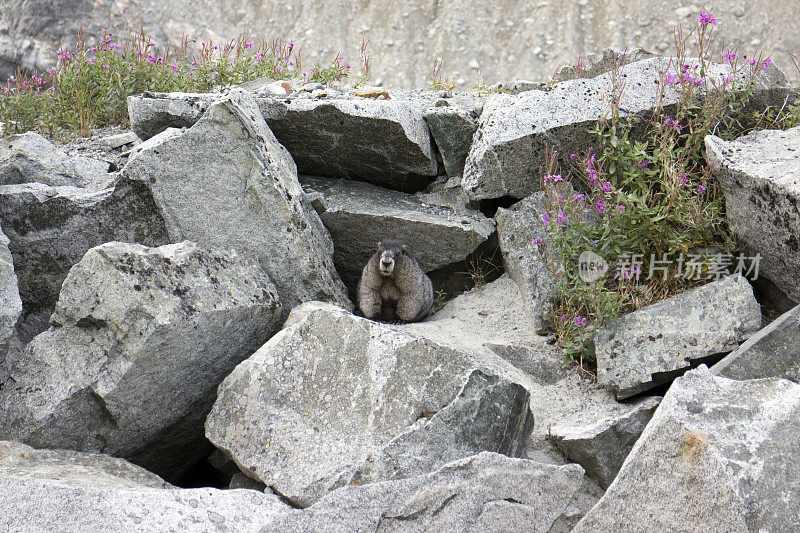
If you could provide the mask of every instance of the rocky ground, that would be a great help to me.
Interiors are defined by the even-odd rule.
[[[554,293],[554,276],[530,242],[543,232],[537,169],[545,160],[545,140],[566,155],[593,141],[582,133],[596,116],[612,80],[603,72],[540,89],[483,98],[444,91],[393,91],[373,99],[325,86],[295,86],[280,96],[268,83],[204,95],[146,93],[128,100],[132,130],[110,129],[61,144],[30,132],[0,140],[0,529],[15,531],[793,531],[800,522],[800,357],[798,242],[800,235],[800,129],[757,132],[729,142],[708,135],[705,145],[726,200],[730,227],[748,248],[763,255],[761,287],[738,275],[728,276],[622,317],[597,334],[597,381],[563,366],[563,355],[539,333]],[[400,237],[450,299],[422,323],[394,324],[365,320],[352,305],[361,268],[380,238]],[[633,113],[653,109],[658,58],[646,57],[625,67],[630,86],[620,107]],[[774,69],[754,89],[760,106],[783,102],[790,90],[784,76]],[[487,274],[487,283],[467,291],[456,274],[492,252],[499,271]],[[762,306],[768,301],[784,314],[763,328]]]

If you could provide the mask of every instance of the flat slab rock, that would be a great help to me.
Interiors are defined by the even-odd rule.
[[[400,100],[384,100],[341,98],[319,99],[257,96],[257,101],[263,117],[279,142],[289,150],[301,174],[360,180],[393,189],[411,192],[424,188],[438,172],[427,124],[417,106]],[[143,140],[171,127],[191,127],[219,96],[176,93],[142,95],[129,97],[128,104],[133,129]]]
[[[549,91],[532,90],[516,95],[498,95],[487,101],[465,165],[462,186],[473,199],[499,198],[505,196],[524,198],[539,189],[539,170],[546,167],[547,149],[559,151],[560,168],[571,169],[569,156],[597,145],[597,138],[586,132],[611,112],[608,99],[613,83],[611,72],[588,79],[577,79],[558,83]],[[670,62],[670,58],[655,57],[632,63],[624,67],[626,86],[620,102],[620,116],[650,113],[660,100],[658,81]],[[782,105],[790,89],[785,76],[776,67],[756,74],[753,105]],[[661,101],[668,112],[678,101],[679,95],[675,87],[668,87]],[[730,65],[710,64],[707,68],[711,76],[718,78],[731,74]]]
[[[52,312],[67,274],[90,248],[111,241],[131,242],[151,246],[167,244],[169,240],[163,219],[147,187],[117,177],[108,188],[96,190],[67,186],[52,187],[39,183],[0,186],[0,221],[3,231],[10,241],[8,245],[12,255],[25,315],[40,311],[47,316]],[[38,334],[43,330],[38,328],[32,334]]]
[[[715,531],[738,532],[767,531],[794,531],[800,521],[800,464],[795,459],[800,456],[800,441],[797,437],[797,429],[800,424],[800,385],[787,380],[769,379],[736,381],[714,376],[702,365],[674,381],[652,419],[633,448],[613,483],[598,503],[575,528],[575,533],[606,531]]]
[[[0,441],[0,499],[3,503],[3,511],[0,515],[0,527],[4,531],[83,533],[93,531],[126,533],[132,531],[150,533],[177,531],[204,533],[210,531],[250,532],[258,530],[275,515],[290,509],[275,496],[249,490],[177,489],[155,475],[124,460],[104,455],[65,451],[37,450],[17,443]]]
[[[206,250],[187,242],[154,248],[124,243],[108,243],[91,249],[66,277],[52,320],[54,326],[31,341],[10,371],[11,378],[0,389],[0,437],[36,446],[108,453],[131,460],[171,479],[179,475],[203,454],[203,421],[215,399],[217,386],[228,373],[280,328],[281,306],[274,286],[259,265],[232,252]]]
[[[428,272],[463,260],[494,233],[494,222],[477,211],[465,212],[448,205],[435,205],[410,194],[389,190],[366,183],[340,179],[301,177],[301,182],[334,242],[334,264],[348,287],[356,288],[364,266],[377,249],[378,242],[388,237],[400,239],[417,258],[424,271]]]
[[[739,380],[755,379],[773,377],[789,379],[800,383],[800,305],[785,313],[755,334],[711,368],[713,374],[728,378]]]
[[[229,375],[219,389],[218,399],[206,422],[206,436],[236,462],[243,471],[300,506],[310,505],[334,489],[354,482],[359,484],[419,475],[432,471],[450,461],[488,450],[511,456],[520,456],[533,424],[526,390],[520,385],[480,370],[481,364],[467,354],[382,324],[361,318],[333,305],[311,302],[293,309],[284,329]]]
[[[269,523],[267,529],[273,531],[304,531],[327,532],[350,531],[392,531],[415,532],[441,531],[456,532],[486,531],[509,532],[522,531],[546,533],[567,509],[573,496],[579,490],[583,476],[578,465],[554,466],[483,451],[477,455],[449,463],[431,473],[411,478],[360,485],[349,485],[329,494],[309,508],[275,516]]]
[[[691,365],[693,361],[732,350],[761,328],[761,311],[749,282],[740,275],[734,275],[707,284],[635,311],[600,329],[595,336],[598,382],[614,389],[618,399],[624,399],[667,381]]]
[[[424,117],[430,129],[432,136],[441,156],[448,177],[463,176],[464,167],[472,142],[474,134],[478,127],[478,119],[483,109],[485,98],[463,96],[459,95],[453,98],[441,98],[425,110]]]
[[[333,244],[327,231],[300,187],[295,164],[287,150],[280,145],[264,121],[252,96],[242,90],[231,90],[227,96],[212,104],[193,126],[185,130],[169,129],[137,146],[123,170],[123,175],[149,188],[165,220],[170,239],[174,242],[186,239],[201,244],[229,248],[256,256],[277,287],[286,312],[301,302],[313,300],[333,301],[352,309],[344,286],[333,264]]]
[[[30,183],[40,183],[51,186],[102,187],[109,179],[109,163],[98,159],[76,155],[69,155],[42,136],[34,132],[8,136],[0,139],[0,185],[6,185]]]
[[[733,233],[747,245],[749,250],[762,256],[759,265],[759,274],[768,278],[795,303],[800,303],[800,183],[800,126],[787,130],[765,130],[754,132],[729,142],[710,135],[705,138],[707,157],[725,197],[727,219]]]

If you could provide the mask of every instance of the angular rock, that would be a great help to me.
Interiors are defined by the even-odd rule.
[[[73,187],[51,187],[38,183],[0,186],[0,223],[10,241],[9,248],[12,254],[25,316],[36,314],[49,315],[55,306],[63,282],[68,272],[90,248],[111,241],[133,242],[151,246],[158,246],[169,242],[163,219],[157,209],[150,191],[142,184],[117,178],[109,188],[97,191]],[[35,328],[25,334],[25,342],[45,329],[47,325]]]
[[[67,276],[52,320],[54,326],[34,339],[10,371],[11,379],[0,390],[0,437],[36,446],[107,453],[128,459],[172,479],[202,457],[202,424],[215,398],[217,386],[234,367],[253,352],[280,327],[281,305],[267,274],[255,263],[232,252],[203,250],[190,242],[151,248],[125,243],[109,243],[91,249]]]
[[[64,484],[101,490],[118,489],[140,489],[145,488],[170,489],[175,488],[158,476],[125,460],[101,454],[87,453],[65,450],[38,450],[23,444],[11,441],[0,441],[0,482],[14,479],[19,482],[49,479],[56,480]]]
[[[22,304],[19,293],[17,279],[14,268],[13,259],[8,247],[9,241],[0,227],[0,365],[4,362],[9,341],[13,334],[17,322],[22,312]],[[0,371],[0,386],[4,380]]]
[[[463,260],[494,233],[494,223],[479,212],[457,212],[451,205],[433,205],[413,195],[385,189],[369,184],[350,180],[304,177],[300,180],[334,242],[334,264],[348,287],[356,287],[364,266],[376,250],[378,242],[389,237],[401,240],[418,259],[423,270],[431,271]]]
[[[624,411],[616,416],[611,416],[583,425],[561,425],[551,426],[552,443],[570,460],[579,464],[585,469],[587,475],[593,478],[602,488],[607,489],[617,474],[625,459],[647,424],[661,401],[661,397],[648,397],[637,401],[630,405],[631,409]]]
[[[51,186],[68,186],[87,187],[105,184],[109,178],[109,164],[105,161],[77,155],[70,156],[34,131],[21,134],[8,136],[0,139],[0,185],[6,185],[30,183],[39,183]]]
[[[571,80],[556,84],[551,91],[530,91],[515,95],[498,95],[487,102],[479,123],[465,167],[462,185],[473,199],[499,198],[505,195],[523,199],[539,189],[539,172],[546,164],[546,149],[558,150],[561,168],[570,169],[570,154],[583,152],[591,146],[596,146],[597,139],[587,132],[602,117],[611,113],[607,95],[612,91],[612,73],[607,73],[590,79]],[[626,87],[620,102],[620,115],[647,114],[656,106],[660,96],[658,82],[670,59],[657,57],[630,64],[625,67]],[[754,105],[782,105],[789,91],[785,76],[777,68],[757,74],[755,81]],[[680,99],[677,90],[670,85],[666,90],[662,103],[668,113]],[[706,67],[712,77],[724,76],[730,74],[730,66],[713,64]]]
[[[577,526],[574,533],[605,531],[793,531],[800,522],[800,463],[795,460],[800,454],[800,441],[797,437],[797,429],[800,424],[800,385],[786,380],[774,379],[736,381],[714,376],[702,365],[675,381],[605,495]]]
[[[548,241],[548,232],[540,216],[553,210],[546,207],[546,196],[544,192],[537,192],[506,209],[500,207],[495,216],[499,243],[506,271],[519,287],[526,304],[525,309],[531,320],[532,326],[538,330],[542,328],[545,320],[551,309],[556,293],[557,279],[552,269],[555,264],[561,269],[564,262],[553,247],[535,245],[533,240],[537,238]],[[592,218],[587,209],[583,222],[588,223]],[[568,194],[570,198],[573,192],[570,186]]]
[[[345,98],[317,99],[258,96],[258,106],[269,128],[294,159],[301,174],[353,179],[407,192],[423,189],[437,172],[437,165],[433,152],[429,130],[420,110],[412,103],[396,100],[350,99]],[[128,103],[133,131],[143,139],[147,139],[171,127],[191,127],[220,96],[177,93],[147,93],[129,98]]]
[[[429,130],[421,112],[409,103],[398,100],[346,99],[332,99],[324,100],[259,98],[258,105],[264,117],[276,137],[291,153],[301,174],[354,179],[405,192],[413,192],[424,188],[437,173],[437,165],[433,152]]]
[[[783,315],[753,335],[740,346],[711,368],[711,372],[722,377],[739,380],[755,379],[772,377],[789,379],[800,383],[800,305]]]
[[[311,302],[294,309],[284,329],[235,370],[220,386],[218,399],[206,423],[206,437],[230,456],[247,475],[258,479],[295,503],[306,507],[334,489],[350,483],[362,483],[423,474],[450,461],[486,450],[513,455],[521,454],[533,422],[528,405],[528,394],[521,385],[482,372],[486,365],[464,353],[386,325],[360,318],[329,304]]]
[[[705,141],[707,157],[725,197],[727,219],[734,234],[747,245],[750,252],[760,254],[759,275],[767,277],[795,304],[800,303],[800,209],[798,205],[800,198],[800,126],[786,131],[768,130],[753,132],[728,143],[710,134]]]
[[[449,177],[462,176],[465,162],[471,146],[473,136],[478,126],[478,120],[483,104],[482,99],[477,109],[478,101],[466,102],[462,100],[455,100],[455,105],[451,105],[449,100],[442,100],[425,111],[424,116],[443,161],[446,172]],[[447,105],[439,105],[440,102]]]
[[[624,399],[668,381],[690,366],[692,361],[700,362],[707,357],[731,351],[761,328],[761,311],[748,280],[737,274],[704,285],[635,311],[599,329],[595,336],[598,382],[614,389],[618,399]]]
[[[240,252],[254,254],[276,284],[286,311],[306,300],[329,300],[350,307],[345,288],[333,265],[333,246],[330,236],[304,194],[297,180],[296,168],[291,156],[275,139],[261,116],[253,98],[241,90],[233,90],[225,98],[213,104],[195,125],[184,131],[170,129],[137,146],[123,170],[124,175],[149,187],[165,219],[170,238],[173,242],[187,239],[202,244],[233,248]]]
[[[553,79],[554,82],[561,82],[574,79],[588,78],[592,78],[605,73],[611,70],[615,64],[625,65],[654,57],[657,55],[637,47],[632,50],[627,51],[610,48],[603,49],[600,53],[589,53],[579,65],[568,65],[561,68],[556,74]]]
[[[432,473],[412,478],[362,485],[350,485],[329,494],[307,509],[274,516],[266,529],[273,531],[403,531],[412,532],[435,531],[465,532],[470,531],[525,531],[546,533],[567,507],[571,499],[581,486],[582,472],[577,465],[554,466],[523,459],[515,459],[489,452],[483,453],[449,463]]]
[[[220,95],[204,93],[156,93],[146,92],[141,95],[129,96],[127,100],[128,112],[132,130],[141,140],[145,141],[169,128],[188,128],[194,125],[202,116],[214,101],[218,100]]]
[[[251,532],[256,531],[278,514],[290,510],[277,497],[249,490],[176,489],[156,476],[123,460],[103,455],[63,451],[37,450],[17,443],[0,442],[0,499],[3,503],[3,511],[0,515],[0,527],[4,531],[52,531],[82,533],[89,531],[120,532],[136,531],[150,533],[169,531],[204,532],[211,531]]]

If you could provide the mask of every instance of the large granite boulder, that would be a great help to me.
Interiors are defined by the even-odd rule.
[[[0,364],[4,363],[9,340],[14,333],[16,324],[22,312],[22,304],[19,293],[17,279],[14,268],[13,259],[8,247],[9,241],[0,227]],[[0,386],[3,381],[3,372],[0,370]]]
[[[774,130],[756,131],[730,142],[711,135],[707,136],[705,141],[707,157],[725,198],[726,216],[732,232],[745,243],[751,252],[761,254],[758,273],[772,281],[795,304],[800,302],[800,201],[800,126],[786,131]]]
[[[549,429],[553,444],[569,460],[580,464],[585,470],[587,475],[593,478],[605,490],[614,479],[628,454],[640,436],[661,401],[661,397],[653,396],[637,400],[627,405],[625,410],[621,404],[617,412],[609,413],[596,412],[602,416],[599,420],[587,421],[580,423],[570,422],[554,425]]]
[[[21,134],[8,136],[0,139],[0,185],[31,183],[40,183],[53,186],[99,187],[109,180],[109,163],[101,160],[77,155],[70,156],[34,131]]]
[[[413,192],[424,188],[437,173],[437,164],[433,151],[429,129],[420,111],[410,103],[399,100],[347,99],[295,99],[259,98],[258,103],[264,117],[275,135],[294,157],[301,174],[354,179],[397,190]]]
[[[3,503],[3,511],[0,515],[0,527],[4,531],[83,533],[89,531],[154,533],[168,531],[178,531],[204,533],[210,531],[247,532],[256,531],[278,514],[290,509],[275,496],[248,490],[226,491],[208,488],[176,489],[157,476],[124,460],[104,455],[65,451],[38,450],[17,443],[0,441],[0,499]]]
[[[296,531],[337,532],[341,531],[466,532],[490,531],[497,532],[548,532],[559,517],[567,510],[571,500],[580,487],[583,476],[580,467],[573,465],[556,466],[523,459],[516,459],[489,452],[484,452],[445,465],[433,472],[415,477],[363,485],[349,485],[331,493],[307,509],[276,515],[270,520],[266,529],[270,531]]]
[[[782,315],[753,335],[740,346],[711,368],[713,374],[732,379],[741,380],[773,377],[789,379],[800,383],[800,305]]]
[[[796,433],[800,423],[800,385],[787,380],[773,379],[738,381],[713,376],[704,365],[675,381],[605,495],[577,526],[574,533],[605,531],[724,531],[729,532],[794,531],[800,520],[800,443]]]
[[[353,179],[407,192],[423,189],[437,173],[437,165],[427,124],[418,105],[400,100],[378,100],[358,98],[323,98],[319,99],[258,96],[258,106],[269,128],[294,159],[301,174]],[[147,93],[129,97],[128,104],[133,130],[145,140],[170,127],[191,127],[220,96],[179,93]]]
[[[541,190],[507,208],[499,208],[495,216],[499,244],[506,272],[517,284],[525,301],[525,309],[531,320],[532,326],[538,330],[542,329],[544,322],[551,310],[557,293],[557,279],[555,270],[563,270],[563,259],[554,247],[547,245],[548,231],[541,217],[548,213],[552,213],[552,206],[546,205],[551,197]],[[582,223],[590,223],[595,219],[588,209],[584,209]],[[574,191],[571,186],[564,188],[565,201],[572,201]],[[536,244],[535,239],[541,239],[541,244]]]
[[[165,220],[170,239],[174,242],[187,239],[198,243],[231,248],[256,256],[275,284],[287,311],[300,302],[312,300],[335,301],[350,308],[345,288],[333,265],[333,246],[330,236],[300,187],[294,162],[285,148],[279,144],[261,116],[252,96],[240,90],[233,90],[214,105],[188,130],[169,129],[137,146],[123,170],[125,176],[149,187]]]
[[[94,191],[70,186],[52,187],[39,183],[0,186],[0,221],[3,231],[7,235],[19,285],[25,316],[40,313],[47,316],[52,312],[67,273],[90,248],[111,241],[133,242],[149,246],[158,246],[169,242],[164,222],[149,191],[144,185],[117,178],[108,188]],[[25,342],[46,328],[46,324],[25,332]]]
[[[670,380],[692,365],[693,361],[700,362],[707,357],[731,351],[761,328],[761,310],[749,282],[738,273],[704,285],[642,308],[600,328],[595,335],[598,381],[614,390],[618,399],[626,398]]]
[[[218,399],[206,423],[206,436],[246,472],[298,505],[308,506],[339,486],[421,475],[450,461],[488,450],[518,457],[522,453],[533,424],[526,391],[521,385],[489,373],[489,365],[473,359],[470,355],[398,329],[355,316],[334,305],[311,302],[294,309],[283,330],[232,372],[220,387]]]
[[[233,252],[205,250],[186,242],[154,248],[124,243],[109,243],[91,249],[67,276],[49,330],[34,338],[10,370],[11,378],[0,390],[0,438],[14,440],[35,446],[107,453],[128,459],[172,479],[202,455],[203,421],[214,401],[217,386],[228,373],[280,328],[281,307],[276,291],[265,272],[256,263]]]
[[[602,118],[610,115],[609,95],[614,87],[614,74],[610,72],[590,79],[577,79],[558,83],[549,91],[534,90],[515,95],[499,95],[490,99],[486,104],[465,165],[462,187],[475,199],[499,198],[505,196],[524,198],[539,189],[539,170],[546,167],[548,149],[558,151],[561,169],[570,169],[570,154],[580,153],[597,144],[597,138],[587,132]],[[673,58],[656,57],[629,64],[624,68],[625,88],[619,104],[621,116],[648,115],[661,103],[669,114],[681,96],[674,86],[667,87],[662,98],[659,88],[659,80]],[[753,90],[753,106],[782,105],[789,91],[785,76],[776,68],[756,73]],[[730,65],[709,64],[705,67],[709,75],[718,79],[731,73]]]
[[[326,227],[330,232],[334,245],[334,263],[346,285],[354,289],[368,260],[376,251],[378,242],[388,238],[400,239],[418,259],[422,268],[427,272],[464,260],[494,233],[494,223],[477,211],[461,211],[450,205],[434,205],[416,196],[352,180],[303,177],[301,182]]]

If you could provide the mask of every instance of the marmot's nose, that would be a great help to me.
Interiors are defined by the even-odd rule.
[[[391,262],[386,260],[382,260],[381,262],[382,266],[387,267],[391,265]]]

